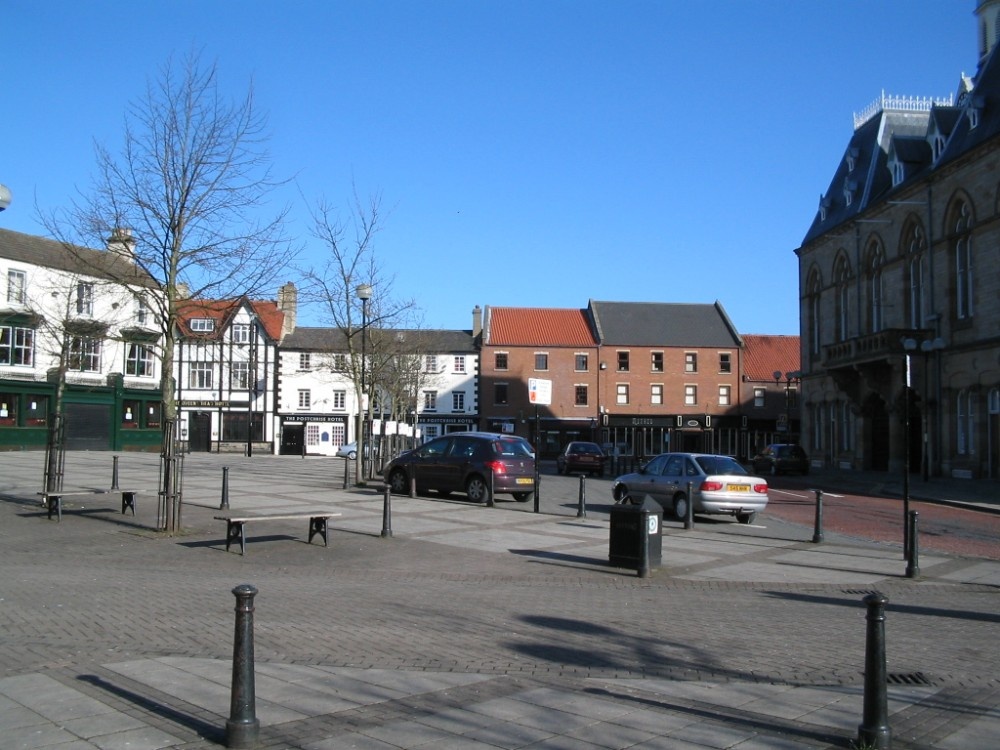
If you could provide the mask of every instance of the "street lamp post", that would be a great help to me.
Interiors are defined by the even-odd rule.
[[[365,431],[367,423],[366,413],[367,399],[366,361],[367,355],[366,351],[368,302],[372,296],[372,287],[367,284],[359,284],[355,290],[357,298],[362,301],[362,325],[361,392],[359,400],[359,413],[357,435],[356,471],[359,483],[366,478],[365,465],[365,458],[366,438]]]
[[[801,372],[797,370],[790,371],[783,373],[777,370],[772,373],[777,387],[780,387],[780,382],[784,377],[785,381],[785,386],[784,390],[785,394],[785,428],[788,442],[792,442],[791,436],[790,405],[790,389],[793,381],[798,382],[801,378]]]

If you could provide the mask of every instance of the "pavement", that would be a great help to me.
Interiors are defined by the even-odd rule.
[[[185,458],[182,532],[168,536],[160,531],[156,455],[121,454],[118,487],[138,491],[136,515],[123,514],[117,493],[66,496],[62,521],[50,520],[39,502],[41,453],[0,453],[0,748],[119,749],[215,748],[227,744],[227,721],[247,716],[233,691],[234,652],[240,630],[234,588],[248,583],[256,588],[250,622],[256,747],[315,750],[417,748],[678,749],[851,748],[864,721],[867,594],[884,595],[888,718],[892,748],[970,750],[1000,747],[1000,560],[922,554],[919,575],[908,579],[900,546],[829,533],[813,544],[813,530],[762,513],[752,526],[701,517],[690,531],[675,521],[663,522],[661,559],[648,577],[609,564],[610,480],[545,476],[539,506],[500,499],[492,509],[455,497],[385,498],[380,486],[344,489],[341,459],[193,454]],[[249,525],[246,555],[226,551],[221,515],[223,466],[230,513],[333,512],[328,546],[307,542],[307,523],[299,518]],[[937,479],[911,486],[910,495],[995,511],[994,483]],[[63,489],[108,489],[113,481],[111,453],[68,453]],[[844,489],[851,482],[892,495],[896,489],[883,476],[816,475],[817,484]]]

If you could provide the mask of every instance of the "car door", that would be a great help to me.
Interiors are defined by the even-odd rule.
[[[443,467],[446,459],[446,455],[452,441],[446,436],[428,442],[417,450],[410,464],[411,474],[416,480],[418,490],[431,489],[442,489],[443,476],[447,473]]]
[[[662,503],[665,509],[672,510],[674,498],[679,491],[686,494],[685,477],[685,456],[678,454],[668,454],[666,458],[662,475],[659,481],[660,491],[663,498]]]
[[[654,457],[640,470],[636,481],[629,481],[629,492],[635,502],[641,502],[647,494],[663,506],[665,499],[662,474],[669,457],[665,454]]]
[[[473,438],[459,436],[453,438],[440,464],[437,479],[439,483],[435,488],[446,491],[465,491],[465,481],[472,468],[472,464],[477,453],[487,442]]]

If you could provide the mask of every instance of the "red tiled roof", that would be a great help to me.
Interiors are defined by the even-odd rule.
[[[209,339],[221,337],[222,332],[228,324],[230,319],[235,314],[237,307],[245,300],[241,298],[226,300],[186,300],[178,304],[179,322],[183,335]],[[276,341],[280,339],[284,315],[278,308],[275,301],[248,301],[257,315],[269,338]],[[215,330],[211,333],[191,332],[190,327],[190,319],[210,318],[215,321]]]
[[[744,334],[742,338],[744,343],[744,357],[743,368],[746,379],[752,381],[774,381],[773,372],[778,371],[785,373],[800,370],[800,337],[788,335],[768,335]]]
[[[484,330],[484,344],[491,346],[562,346],[593,347],[597,344],[584,310],[576,309],[488,307]]]

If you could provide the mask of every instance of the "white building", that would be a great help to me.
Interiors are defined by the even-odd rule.
[[[61,373],[66,386],[64,394],[65,446],[72,449],[159,449],[161,420],[160,369],[160,327],[154,311],[160,307],[158,285],[131,262],[131,237],[123,230],[110,239],[105,250],[72,246],[48,239],[0,229],[0,279],[4,285],[0,302],[0,449],[44,449]]]
[[[180,339],[175,361],[180,436],[190,451],[239,452],[250,454],[254,451],[273,452],[276,438],[277,384],[275,376],[278,344],[295,322],[295,287],[289,283],[280,288],[278,301],[251,300],[246,297],[228,300],[188,300],[180,306]]]
[[[370,378],[372,398],[369,429],[376,440],[383,435],[417,435],[425,440],[447,432],[475,429],[478,421],[477,383],[478,373],[478,353],[472,331],[448,330],[374,329],[367,331],[365,362],[366,378]],[[361,406],[351,373],[361,371],[360,345],[356,343],[353,360],[347,336],[340,328],[296,328],[280,345],[278,368],[280,439],[280,453],[332,455],[344,444],[356,442]]]

